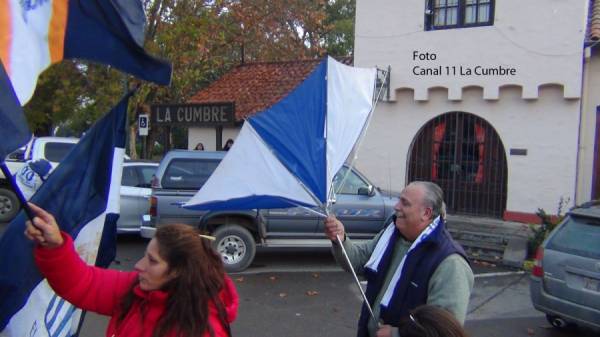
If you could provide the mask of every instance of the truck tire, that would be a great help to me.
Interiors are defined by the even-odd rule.
[[[216,238],[214,246],[217,252],[221,256],[226,272],[239,272],[244,270],[250,265],[254,258],[256,250],[256,245],[253,237],[248,230],[238,225],[225,225],[217,228],[213,233]]]
[[[20,203],[15,193],[8,189],[4,188],[0,188],[0,223],[6,222],[10,222],[17,214],[20,208]]]

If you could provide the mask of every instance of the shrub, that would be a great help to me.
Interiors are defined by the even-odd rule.
[[[563,219],[564,217],[563,211],[570,201],[570,198],[566,198],[560,197],[558,205],[557,214],[556,216],[548,215],[544,209],[538,208],[536,215],[541,219],[541,224],[529,224],[530,228],[533,234],[529,239],[528,244],[528,254],[531,258],[548,235]]]

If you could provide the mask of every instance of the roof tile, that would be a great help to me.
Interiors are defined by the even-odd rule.
[[[313,60],[302,60],[282,62],[270,62],[248,63],[237,66],[202,90],[193,95],[188,103],[202,103],[235,102],[236,118],[239,120],[252,115],[269,107],[279,101],[285,96],[311,73],[322,59]]]
[[[202,103],[235,102],[236,119],[241,120],[265,109],[280,101],[304,80],[316,67],[323,59],[312,59],[310,60],[300,60],[276,62],[263,62],[247,63],[239,65],[191,97],[188,103]],[[336,58],[341,64],[352,65],[353,57]]]

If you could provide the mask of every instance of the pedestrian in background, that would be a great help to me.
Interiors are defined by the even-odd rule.
[[[203,143],[199,142],[195,147],[194,150],[204,151],[205,149]]]
[[[231,147],[232,147],[234,143],[233,138],[232,140],[231,138],[227,140],[223,148],[223,151],[229,151]]]
[[[403,319],[398,329],[399,336],[404,337],[469,337],[464,329],[451,313],[446,310],[436,306],[430,305],[423,305],[409,312],[409,316]]]
[[[154,238],[148,244],[144,257],[137,262],[133,272],[103,269],[85,264],[76,253],[72,238],[60,230],[53,216],[37,206],[30,204],[35,216],[27,225],[25,235],[35,243],[34,256],[36,264],[55,292],[67,301],[80,308],[111,317],[105,336],[182,337],[230,337],[230,323],[237,317],[238,297],[233,281],[225,275],[221,259],[212,249],[207,237],[201,235],[192,227],[180,224],[159,227]]]
[[[402,191],[399,202],[394,206],[395,213],[393,222],[383,229],[373,240],[362,243],[354,243],[346,236],[343,224],[332,215],[325,220],[325,233],[329,239],[335,242],[338,235],[356,272],[366,276],[367,282],[366,296],[373,310],[375,320],[371,317],[364,303],[358,325],[358,337],[390,336],[394,335],[402,320],[407,318],[410,310],[424,304],[436,305],[450,311],[462,325],[465,319],[470,295],[475,280],[465,253],[461,246],[452,239],[444,224],[443,217],[444,210],[443,193],[440,187],[430,182],[412,182]],[[336,242],[332,248],[336,261],[348,270],[341,248]]]

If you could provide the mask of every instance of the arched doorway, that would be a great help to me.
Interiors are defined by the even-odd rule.
[[[427,122],[414,139],[410,153],[408,173],[409,181],[420,180],[432,181],[438,184],[444,191],[444,196],[449,214],[463,214],[494,217],[501,218],[506,207],[507,183],[507,165],[504,147],[497,133],[491,125],[483,119],[471,114],[463,112],[450,112],[437,117]]]

